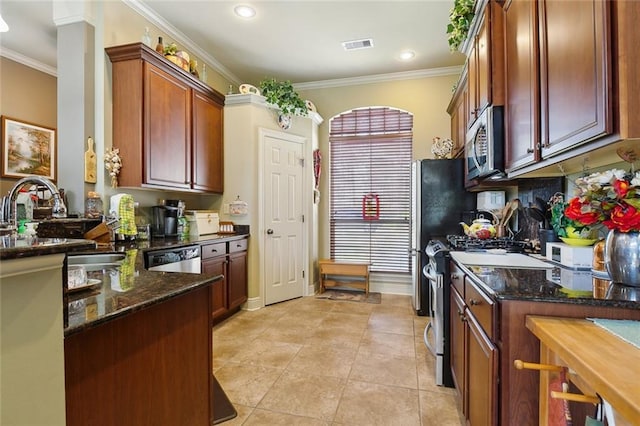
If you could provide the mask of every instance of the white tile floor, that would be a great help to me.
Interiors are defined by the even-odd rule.
[[[400,426],[421,425],[458,426],[463,424],[457,408],[454,390],[436,386],[434,382],[433,358],[422,343],[422,334],[427,318],[414,316],[408,296],[382,295],[382,304],[376,304],[336,301],[306,297],[267,307],[254,312],[242,311],[214,328],[214,373],[238,412],[238,416],[222,425],[396,425]]]

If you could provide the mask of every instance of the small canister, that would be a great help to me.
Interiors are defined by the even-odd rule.
[[[90,191],[85,201],[85,218],[101,218],[104,212],[103,208],[103,204],[102,200],[97,192]]]
[[[605,241],[601,240],[594,245],[593,250],[592,266],[594,271],[606,271],[605,261],[604,260],[604,251]],[[607,290],[612,281],[594,277],[592,278],[593,288],[593,294],[594,298],[601,299],[607,298],[606,297]]]

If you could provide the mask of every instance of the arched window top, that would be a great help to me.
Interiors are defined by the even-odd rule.
[[[399,109],[388,107],[367,107],[348,111],[334,117],[330,121],[330,137],[359,136],[393,134],[411,132],[413,127],[413,114]]]

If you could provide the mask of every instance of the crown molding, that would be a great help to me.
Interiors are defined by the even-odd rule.
[[[275,105],[267,102],[264,96],[251,93],[246,94],[234,94],[225,96],[225,106],[244,105],[251,104],[275,110],[279,108]],[[319,125],[325,120],[316,112],[312,111],[308,111],[307,115],[315,124]]]
[[[43,63],[26,56],[7,48],[0,46],[0,56],[1,56],[19,63],[47,74],[57,77],[57,68]]]
[[[384,82],[406,80],[452,75],[458,75],[462,72],[463,66],[452,66],[432,69],[428,69],[395,73],[381,74],[368,76],[347,78],[336,79],[293,84],[294,88],[300,90],[319,89],[326,88],[361,85]]]
[[[222,64],[207,52],[200,47],[191,39],[159,15],[138,0],[121,0],[128,6],[143,17],[148,20],[170,36],[189,51],[204,61],[216,71],[220,73],[223,77],[236,85],[240,85],[240,79]]]

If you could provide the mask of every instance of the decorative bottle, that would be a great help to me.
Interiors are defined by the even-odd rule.
[[[152,46],[151,35],[150,37],[149,28],[145,26],[145,30],[142,37],[142,43],[151,48]]]
[[[163,41],[162,37],[158,37],[158,42],[155,49],[157,52],[163,55],[164,53],[164,48]]]

